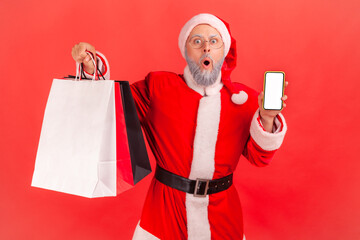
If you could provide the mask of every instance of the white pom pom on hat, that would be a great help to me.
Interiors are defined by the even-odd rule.
[[[236,94],[232,94],[231,99],[233,102],[240,105],[246,102],[248,98],[248,94],[246,92],[242,91],[240,91],[240,92]]]

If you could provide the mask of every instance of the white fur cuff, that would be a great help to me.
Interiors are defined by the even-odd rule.
[[[275,124],[277,128],[274,133],[270,133],[264,130],[260,123],[259,108],[255,113],[252,120],[250,128],[250,134],[251,136],[254,140],[263,150],[270,151],[278,149],[281,145],[283,141],[285,134],[287,130],[287,126],[284,118],[282,114],[280,112],[277,116],[275,120]],[[278,130],[282,128],[281,132]]]

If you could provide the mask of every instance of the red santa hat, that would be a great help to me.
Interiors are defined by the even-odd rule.
[[[211,14],[203,13],[195,16],[188,21],[183,27],[180,32],[178,42],[179,48],[183,57],[185,58],[185,48],[186,42],[190,33],[194,27],[200,24],[207,24],[215,28],[221,35],[222,39],[224,43],[224,55],[226,56],[221,70],[222,74],[222,82],[233,94],[231,98],[233,102],[237,104],[241,104],[245,103],[248,97],[244,91],[237,91],[233,84],[231,82],[230,75],[232,71],[236,66],[236,56],[237,58],[236,49],[236,41],[231,35],[229,24],[223,20]]]

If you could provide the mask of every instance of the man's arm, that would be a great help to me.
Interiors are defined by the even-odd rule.
[[[253,164],[257,166],[265,166],[269,164],[275,153],[278,148],[280,148],[287,130],[287,126],[284,117],[280,112],[275,118],[271,131],[266,131],[261,121],[259,108],[255,113],[252,120],[250,127],[250,135],[243,152],[243,155]]]

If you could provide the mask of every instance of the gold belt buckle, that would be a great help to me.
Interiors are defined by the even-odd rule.
[[[197,178],[196,181],[194,193],[195,198],[196,197],[206,197],[209,186],[209,183],[210,179],[203,179]],[[205,191],[204,189],[204,194],[198,194],[197,189],[198,191],[199,185],[200,180],[202,182],[206,182]]]

